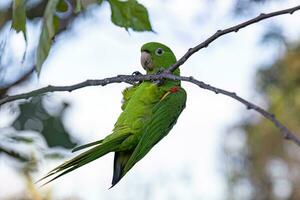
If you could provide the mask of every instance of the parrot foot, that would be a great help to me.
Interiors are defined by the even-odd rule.
[[[143,75],[142,73],[138,71],[135,71],[131,74],[134,76]],[[141,81],[139,81],[135,83],[132,85],[137,85],[143,82]]]
[[[132,75],[137,76],[138,75],[142,75],[142,73],[138,71],[134,71],[132,74]]]

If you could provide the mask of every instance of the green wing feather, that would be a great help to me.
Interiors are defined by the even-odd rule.
[[[178,92],[169,94],[162,100],[154,106],[152,118],[148,124],[146,124],[145,130],[139,142],[125,166],[122,177],[141,159],[148,153],[153,146],[169,133],[172,128],[176,122],[180,114],[185,107],[186,99],[186,93],[184,89],[180,88]]]

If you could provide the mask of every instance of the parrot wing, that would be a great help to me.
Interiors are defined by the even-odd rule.
[[[125,166],[122,176],[123,176],[141,159],[150,151],[153,146],[157,143],[164,137],[165,137],[172,128],[176,122],[180,114],[185,107],[186,99],[186,93],[184,89],[180,87],[175,88],[179,90],[175,92],[167,92],[162,98],[154,107],[152,111],[153,114],[149,123],[145,125],[144,132],[138,144],[134,150],[128,161]]]

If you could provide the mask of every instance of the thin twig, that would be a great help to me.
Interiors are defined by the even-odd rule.
[[[192,83],[202,88],[216,93],[217,94],[222,94],[230,97],[244,104],[248,109],[252,109],[256,111],[272,122],[280,131],[285,138],[294,142],[300,147],[300,139],[294,134],[286,127],[282,123],[277,120],[275,116],[262,108],[246,100],[239,96],[235,93],[212,86],[201,81],[197,80],[192,77],[178,76],[168,73],[160,73],[162,74],[148,75],[120,75],[108,78],[96,80],[87,80],[83,82],[76,84],[68,86],[52,86],[50,85],[46,87],[31,91],[31,92],[10,96],[0,99],[0,106],[2,104],[20,99],[28,99],[28,98],[44,94],[49,92],[66,91],[71,92],[71,91],[90,86],[103,86],[114,83],[122,83],[120,82],[131,83],[146,80],[152,80],[150,81],[167,79],[184,81]]]
[[[11,157],[15,158],[23,162],[25,162],[30,161],[28,160],[30,159],[25,156],[13,150],[10,150],[0,146],[0,154],[2,153],[6,154]]]
[[[189,49],[178,61],[167,69],[166,72],[171,72],[175,71],[178,67],[184,64],[190,56],[199,51],[200,49],[208,47],[208,45],[220,37],[226,34],[233,32],[237,32],[241,29],[258,22],[275,16],[286,14],[292,14],[296,11],[300,10],[300,5],[287,9],[281,10],[265,14],[266,13],[262,13],[256,17],[244,22],[234,26],[227,28],[223,30],[219,30],[203,42],[198,45],[194,47]]]

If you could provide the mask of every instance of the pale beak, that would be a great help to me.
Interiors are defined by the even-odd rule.
[[[147,71],[152,71],[153,69],[152,65],[152,61],[150,53],[146,52],[147,51],[142,51],[141,56],[141,64],[143,68]]]

